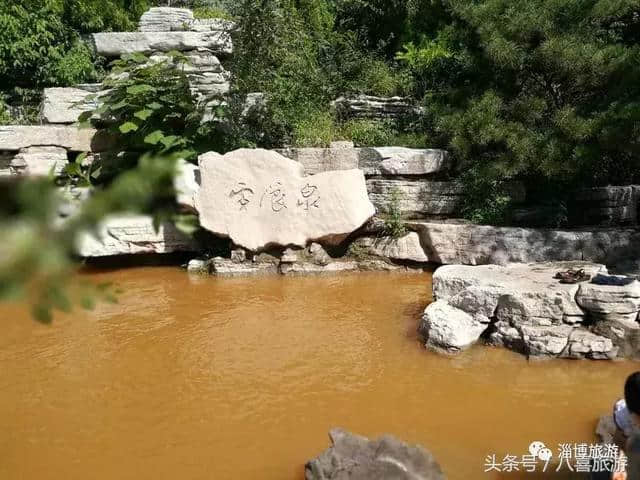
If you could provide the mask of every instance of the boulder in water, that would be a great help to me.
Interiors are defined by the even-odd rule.
[[[329,435],[333,445],[318,457],[308,462],[305,468],[305,480],[444,480],[445,478],[440,466],[431,453],[422,447],[409,445],[389,435],[385,435],[376,440],[371,440],[340,429],[333,429]]]

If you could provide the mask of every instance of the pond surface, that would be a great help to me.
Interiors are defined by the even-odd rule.
[[[371,274],[316,278],[224,279],[191,277],[177,268],[151,267],[90,274],[94,281],[114,281],[125,290],[119,305],[101,304],[92,312],[57,317],[51,326],[38,325],[22,310],[0,306],[0,479],[239,479],[302,480],[304,463],[328,447],[327,431],[336,425],[372,437],[388,431],[409,442],[424,444],[434,453],[450,479],[502,478],[483,473],[486,455],[523,455],[532,440],[543,440],[556,451],[558,443],[591,442],[596,419],[621,395],[622,382],[638,364],[559,361],[530,363],[517,354],[480,346],[457,358],[446,358],[424,351],[416,335],[417,322],[430,297],[430,274]]]

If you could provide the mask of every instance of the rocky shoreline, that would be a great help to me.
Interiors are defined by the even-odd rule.
[[[458,353],[479,341],[495,346],[501,346],[532,357],[548,357],[578,359],[598,359],[637,358],[640,327],[637,320],[640,309],[640,282],[632,278],[609,275],[605,266],[586,262],[553,262],[553,263],[470,266],[445,266],[435,272],[433,278],[434,301],[425,311],[419,329],[428,348],[447,353]],[[557,273],[569,269],[583,270],[592,280],[577,284],[564,284],[554,278]]]

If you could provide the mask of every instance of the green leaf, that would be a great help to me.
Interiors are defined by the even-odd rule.
[[[128,101],[125,99],[122,100],[112,105],[108,106],[108,109],[113,111],[114,110],[118,110],[129,106],[130,105]]]
[[[81,113],[78,118],[78,121],[82,123],[87,122],[91,119],[92,115],[92,112],[90,111],[86,111],[82,113]]]
[[[147,106],[149,109],[156,110],[163,108],[163,105],[157,102],[153,102],[147,105]]]
[[[145,137],[144,142],[149,144],[156,145],[164,139],[164,133],[160,130],[156,130]]]
[[[138,118],[143,121],[147,120],[153,113],[153,110],[149,109],[144,109],[136,112],[134,114],[135,117]]]
[[[139,129],[138,125],[132,122],[126,122],[119,126],[120,133],[126,134],[130,132],[136,131]]]
[[[199,218],[195,215],[178,215],[174,217],[174,224],[177,229],[183,233],[187,235],[192,235],[200,229]]]
[[[142,84],[138,85],[135,85],[131,86],[126,89],[127,94],[132,95],[137,95],[145,93],[154,92],[155,88],[150,85],[146,84]]]
[[[50,306],[46,305],[42,303],[37,303],[32,308],[32,314],[35,319],[39,322],[45,324],[50,324],[52,320],[51,309],[50,311]]]

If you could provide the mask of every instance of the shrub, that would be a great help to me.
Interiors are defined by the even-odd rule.
[[[233,19],[229,12],[219,7],[197,7],[193,9],[194,18],[199,19],[209,19],[214,18],[229,19]]]
[[[405,220],[401,204],[403,196],[402,192],[399,189],[395,188],[391,192],[390,199],[386,207],[386,211],[382,216],[384,224],[384,234],[392,237],[393,238],[399,238],[403,236],[408,232],[405,224]]]
[[[336,124],[333,112],[329,111],[312,112],[307,118],[302,118],[294,125],[293,140],[294,145],[300,147],[328,147],[331,142],[340,138],[339,128]]]
[[[94,122],[106,127],[116,148],[112,154],[103,156],[94,167],[93,178],[99,183],[109,182],[123,171],[135,167],[142,153],[167,158],[181,158],[191,161],[195,156],[194,143],[202,117],[198,109],[183,68],[186,58],[177,52],[169,52],[164,59],[151,60],[142,54],[130,54],[113,63],[112,74],[103,81],[108,93],[98,96],[100,104],[95,111],[84,113],[79,119],[86,123],[94,116]]]

